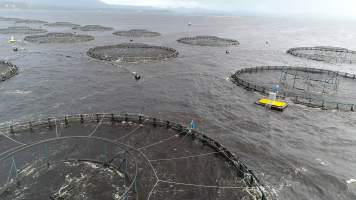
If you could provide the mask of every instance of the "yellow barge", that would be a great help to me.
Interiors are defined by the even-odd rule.
[[[287,109],[288,104],[285,102],[277,100],[273,100],[265,98],[262,98],[255,103],[262,106],[271,106],[269,107],[274,110],[283,111],[286,107]]]

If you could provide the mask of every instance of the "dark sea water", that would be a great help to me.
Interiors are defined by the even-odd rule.
[[[135,28],[142,28],[163,33],[160,37],[134,39],[138,42],[175,48],[181,53],[177,58],[151,64],[115,64],[95,60],[85,55],[88,49],[96,46],[128,42],[129,38],[115,36],[108,32],[87,32],[97,39],[86,43],[66,44],[45,44],[41,45],[22,42],[20,51],[15,53],[7,42],[10,35],[0,35],[0,59],[7,59],[19,66],[19,74],[0,84],[0,120],[2,124],[70,114],[102,112],[119,112],[142,113],[187,124],[194,119],[202,131],[223,144],[242,159],[257,175],[263,183],[271,187],[279,199],[311,199],[315,200],[356,199],[356,188],[355,183],[346,184],[356,178],[356,114],[349,112],[325,111],[292,104],[284,113],[268,111],[253,104],[260,95],[234,85],[228,78],[232,72],[238,69],[263,65],[282,65],[305,66],[356,73],[355,64],[329,64],[294,57],[285,53],[288,48],[300,46],[338,46],[356,50],[356,22],[349,21],[251,17],[187,16],[160,14],[107,12],[99,11],[86,12],[72,11],[8,11],[0,10],[0,16],[38,19],[52,22],[59,21],[69,21],[81,24],[97,24],[114,27],[117,31]],[[229,48],[232,54],[225,54],[226,48],[199,47],[176,43],[177,38],[196,35],[215,35],[239,40],[241,46]],[[135,71],[144,78],[140,81],[135,81],[131,72]],[[50,28],[49,31],[73,31],[68,28]],[[0,27],[13,26],[11,22],[0,22]],[[23,39],[23,35],[14,35],[18,39]],[[187,22],[192,22],[193,26],[187,26]]]

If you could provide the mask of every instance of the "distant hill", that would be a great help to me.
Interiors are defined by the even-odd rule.
[[[15,8],[21,9],[32,8],[64,8],[69,9],[88,8],[92,9],[97,8],[108,8],[113,7],[104,3],[99,0],[0,0],[0,8],[10,8],[8,9]]]

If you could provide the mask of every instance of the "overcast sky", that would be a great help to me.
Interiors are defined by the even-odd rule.
[[[228,12],[239,11],[248,11],[256,13],[286,14],[290,13],[293,14],[310,14],[315,15],[346,16],[352,16],[356,17],[356,0],[100,0],[106,3],[112,4],[142,6],[151,6],[159,8],[172,9],[182,8],[201,9],[224,11]]]

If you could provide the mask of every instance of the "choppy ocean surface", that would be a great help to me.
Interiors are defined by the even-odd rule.
[[[247,91],[233,84],[228,78],[232,72],[238,69],[263,65],[283,65],[304,66],[356,73],[355,64],[331,64],[298,58],[285,54],[288,48],[302,46],[338,46],[356,50],[356,25],[354,21],[342,21],[252,17],[182,16],[161,14],[105,12],[101,11],[82,12],[76,11],[5,11],[1,10],[0,16],[39,19],[52,22],[59,21],[69,21],[83,25],[90,24],[98,24],[113,27],[117,30],[140,28],[161,32],[163,36],[152,38],[138,38],[134,41],[176,48],[180,53],[178,58],[150,64],[113,64],[92,59],[85,54],[88,49],[100,45],[128,42],[129,38],[115,36],[108,32],[87,32],[97,39],[88,43],[66,44],[34,44],[22,42],[19,52],[14,52],[8,43],[9,35],[0,35],[0,59],[7,59],[19,66],[19,75],[0,83],[0,120],[2,124],[70,114],[102,112],[119,112],[142,113],[187,124],[193,119],[203,132],[222,143],[249,165],[262,181],[273,189],[279,199],[312,199],[316,200],[347,199],[356,199],[356,114],[349,112],[324,111],[293,104],[283,113],[269,111],[253,104],[260,94]],[[213,35],[236,39],[240,42],[241,46],[228,48],[232,54],[225,54],[226,48],[199,47],[176,43],[177,38],[196,35]],[[144,78],[137,82],[128,71],[138,73]],[[9,22],[0,22],[0,28],[15,25]],[[50,31],[73,31],[65,28],[49,28]],[[23,35],[14,35],[18,39],[23,39]],[[187,22],[192,22],[192,26],[187,26]]]

